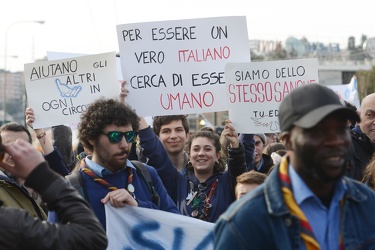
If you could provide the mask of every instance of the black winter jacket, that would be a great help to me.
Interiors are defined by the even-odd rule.
[[[349,160],[346,167],[346,175],[359,181],[361,181],[363,176],[364,170],[371,158],[374,152],[374,147],[369,139],[366,135],[362,133],[358,127],[356,127],[351,131],[352,143],[351,150],[349,154]]]
[[[35,219],[26,212],[20,209],[5,207],[0,207],[0,249],[5,249],[9,250],[14,249],[75,249],[106,249],[107,245],[107,239],[104,230],[95,215],[90,208],[88,204],[81,196],[65,179],[49,169],[48,165],[45,161],[32,171],[26,180],[25,185],[30,187],[42,195],[43,201],[47,202],[49,209],[56,210],[60,223],[48,223]]]

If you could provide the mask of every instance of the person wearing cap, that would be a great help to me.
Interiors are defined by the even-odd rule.
[[[355,179],[359,181],[363,181],[363,177],[366,165],[370,162],[372,156],[375,152],[375,93],[367,95],[361,102],[360,115],[361,119],[360,123],[355,124],[354,128],[351,130],[352,140],[352,146],[349,159],[346,170],[346,175]]]
[[[352,119],[359,122],[359,117],[356,112],[342,105],[337,95],[329,88],[316,84],[308,84],[295,89],[282,100],[279,111],[279,120],[280,126],[288,153],[266,179],[265,183],[230,206],[228,210],[220,217],[215,226],[214,232],[215,238],[215,249],[375,249],[375,193],[363,184],[344,176],[345,164],[350,148],[351,138],[347,120]]]

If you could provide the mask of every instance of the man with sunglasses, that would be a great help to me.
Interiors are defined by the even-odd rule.
[[[157,193],[160,197],[160,206],[158,207],[154,204],[146,183],[137,172],[135,167],[128,159],[132,144],[136,142],[137,134],[139,126],[139,119],[135,112],[129,106],[114,99],[107,99],[101,98],[89,105],[85,113],[81,114],[81,121],[78,128],[79,132],[79,139],[82,143],[92,154],[81,160],[79,170],[83,180],[84,187],[89,202],[102,225],[106,229],[106,222],[104,204],[108,202],[115,207],[123,207],[127,205],[143,207],[162,210],[175,213],[179,213],[174,203],[167,193],[155,169],[147,165],[145,165],[150,175]]]

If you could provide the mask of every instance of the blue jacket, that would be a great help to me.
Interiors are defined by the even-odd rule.
[[[239,137],[239,142],[243,144],[245,149],[246,165],[247,171],[249,171],[255,169],[254,159],[255,143],[253,134],[240,134]],[[262,172],[267,174],[268,170],[267,171]]]
[[[193,208],[192,210],[191,204],[187,205],[187,198],[190,192],[190,181],[197,191],[198,187],[199,181],[191,171],[188,171],[184,174],[179,173],[172,163],[165,149],[160,141],[149,126],[148,128],[139,131],[139,135],[140,143],[144,150],[143,153],[149,159],[148,164],[154,167],[157,171],[168,193],[176,204],[182,215],[192,216]],[[228,156],[228,170],[223,173],[216,173],[206,180],[207,187],[203,192],[208,195],[213,182],[217,180],[217,186],[211,200],[211,205],[209,221],[214,223],[220,215],[224,212],[235,199],[234,193],[234,189],[236,181],[236,177],[246,171],[244,147],[241,144],[239,149],[229,149]]]
[[[157,193],[160,197],[160,206],[159,208],[153,203],[152,198],[144,180],[140,177],[136,171],[133,171],[133,186],[136,188],[134,193],[139,207],[141,207],[164,210],[168,212],[179,213],[175,205],[167,193],[154,168],[147,165],[145,165],[150,174],[152,180]],[[106,228],[105,221],[105,211],[104,206],[101,201],[109,191],[107,188],[99,184],[86,174],[80,171],[84,181],[86,188],[89,203],[103,226],[103,228]],[[124,169],[113,174],[104,176],[103,179],[118,188],[127,188],[128,172]],[[126,164],[132,164],[129,160]]]
[[[167,193],[154,168],[147,165],[145,165],[150,174],[152,180],[156,191],[160,198],[160,207],[158,208],[153,202],[149,191],[143,179],[138,175],[136,171],[133,172],[133,186],[136,188],[134,193],[139,207],[143,207],[162,210],[174,213],[180,213]],[[87,195],[87,199],[100,222],[105,229],[106,227],[105,210],[101,200],[109,191],[107,188],[97,183],[93,179],[82,172],[82,170],[79,170],[84,182]],[[116,174],[106,175],[102,178],[117,188],[126,188],[128,178],[126,169],[114,173]],[[54,211],[49,211],[48,216],[48,222],[57,222],[58,220]],[[126,164],[132,164],[129,160]]]
[[[47,161],[51,169],[55,171],[57,173],[64,177],[65,176],[70,173],[69,172],[69,171],[63,160],[62,156],[57,147],[54,147],[54,151],[47,155],[44,155],[45,160]]]
[[[291,215],[284,201],[277,167],[270,175],[265,183],[243,197],[229,208],[227,212],[220,217],[215,228],[215,249],[300,249],[300,244],[303,244],[300,237],[300,231],[301,229],[299,219]],[[364,185],[349,178],[343,177],[347,186],[343,214],[343,241],[345,249],[375,249],[375,193]]]

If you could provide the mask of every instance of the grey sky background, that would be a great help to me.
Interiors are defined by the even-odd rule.
[[[348,36],[354,36],[358,45],[362,34],[375,38],[375,15],[373,14],[372,1],[368,0],[347,1],[329,0],[300,1],[296,0],[266,0],[260,1],[226,0],[132,0],[66,0],[62,1],[50,0],[0,0],[0,68],[4,67],[4,54],[7,54],[6,62],[8,70],[15,71],[23,70],[23,65],[44,57],[47,51],[90,54],[118,51],[116,24],[171,20],[226,16],[247,16],[248,39],[274,40],[285,41],[286,37],[293,36],[300,38],[305,37],[311,42],[320,41],[326,43],[332,42],[339,43],[342,49],[346,47]],[[43,25],[31,22],[40,20],[46,21]]]

